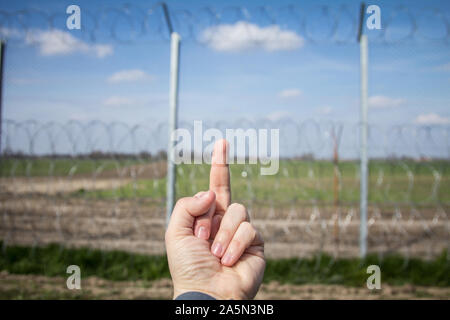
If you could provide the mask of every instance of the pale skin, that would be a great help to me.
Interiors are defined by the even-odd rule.
[[[181,198],[176,204],[165,236],[165,240],[169,266],[174,288],[174,298],[185,292],[194,291],[206,293],[217,299],[252,299],[256,294],[262,281],[265,267],[264,248],[264,243],[260,234],[249,221],[249,216],[244,206],[236,203],[231,204],[230,176],[227,158],[228,144],[224,139],[215,143],[211,164],[210,181],[209,190],[197,193],[194,197]]]

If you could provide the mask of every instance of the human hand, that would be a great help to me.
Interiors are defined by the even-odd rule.
[[[193,197],[182,198],[177,203],[173,211],[165,237],[166,247],[169,266],[174,286],[174,298],[185,292],[194,291],[206,293],[218,299],[252,299],[256,294],[262,281],[265,267],[264,250],[264,243],[261,236],[250,222],[248,214],[244,206],[239,204],[230,205],[231,199],[229,169],[227,161],[227,150],[228,146],[226,140],[221,140],[215,143],[211,165],[210,180],[210,190],[198,193]]]

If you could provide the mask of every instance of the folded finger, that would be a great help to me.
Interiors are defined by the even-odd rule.
[[[221,222],[223,217],[223,215],[218,214],[214,214],[211,221],[211,226],[210,239],[214,240],[220,227]]]
[[[211,207],[209,209],[207,213],[200,216],[195,219],[194,229],[194,233],[196,237],[203,239],[208,240],[210,237],[212,226],[212,218],[214,214],[215,210],[215,203],[213,203]],[[201,192],[197,194],[193,197],[202,197],[207,192]]]
[[[214,192],[208,191],[196,197],[188,197],[178,200],[172,213],[168,227],[167,232],[168,234],[172,234],[176,233],[180,234],[191,235],[193,234],[193,229],[196,217],[206,214],[215,203],[215,196]]]
[[[250,247],[254,243],[257,236],[257,232],[253,226],[248,222],[244,220],[239,226],[230,243],[221,260],[221,263],[226,266],[230,267],[236,263],[242,255],[246,249]]]
[[[248,220],[248,215],[246,210],[244,206],[240,204],[231,204],[228,208],[223,217],[220,223],[219,229],[215,237],[211,250],[216,257],[221,258],[226,250],[233,236],[241,223]]]

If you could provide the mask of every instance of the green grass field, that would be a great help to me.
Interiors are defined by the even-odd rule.
[[[336,191],[334,185],[334,164],[328,161],[281,160],[279,172],[272,176],[260,176],[260,165],[250,165],[234,164],[230,166],[234,201],[245,202],[251,199],[254,203],[286,205],[299,202],[322,203],[333,203]],[[438,161],[426,162],[374,160],[369,163],[369,202],[378,204],[409,203],[428,205],[448,205],[450,201],[450,161]],[[143,165],[150,164],[132,159],[128,160],[48,159],[3,159],[0,165],[0,176],[5,177],[11,176],[18,177],[24,176],[35,177],[55,176],[80,175],[88,176],[99,170],[104,172],[109,171],[113,177],[124,167],[138,164]],[[113,198],[149,198],[160,199],[165,197],[165,178],[142,179],[138,177],[135,181],[117,188],[92,191],[81,189],[73,193],[74,196],[81,196],[106,199]],[[177,167],[177,197],[183,197],[208,188],[209,174],[209,165],[188,165],[184,164]],[[356,203],[359,198],[359,163],[354,161],[339,162],[339,186],[337,194],[340,203]]]
[[[287,283],[302,284],[306,283],[339,284],[351,286],[363,286],[367,279],[367,266],[374,264],[380,266],[383,282],[394,285],[409,284],[427,286],[450,287],[450,261],[445,250],[439,257],[429,261],[418,259],[405,260],[405,258],[397,255],[386,256],[381,260],[375,255],[370,255],[364,260],[357,258],[346,259],[342,258],[335,260],[326,254],[307,259],[282,259],[274,260],[268,259],[263,282],[277,281],[281,283]],[[85,248],[75,249],[65,248],[56,244],[43,247],[7,246],[0,256],[0,269],[17,274],[33,274],[51,276],[66,276],[65,271],[68,265],[74,264],[80,266],[84,276],[95,276],[113,281],[136,280],[154,280],[170,277],[166,256],[149,256],[118,251],[103,251]]]
[[[57,158],[47,158],[42,158],[17,159],[9,158],[4,158],[0,159],[0,177],[35,177],[58,176],[67,176],[70,174],[78,175],[83,174],[92,174],[100,168],[104,171],[115,170],[119,167],[136,164],[137,160],[132,159],[128,160],[97,159]]]

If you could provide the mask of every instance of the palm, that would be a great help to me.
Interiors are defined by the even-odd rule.
[[[263,256],[263,246],[253,246],[248,248],[241,257],[238,262],[231,267],[228,267],[221,264],[220,259],[211,254],[210,247],[213,240],[205,241],[194,236],[190,236],[183,239],[182,247],[189,248],[185,253],[186,261],[189,261],[189,265],[184,266],[180,264],[180,268],[190,268],[194,269],[197,267],[205,272],[195,274],[195,277],[191,277],[187,280],[196,286],[200,285],[208,292],[223,297],[236,296],[236,298],[247,299],[252,298],[256,293],[257,288],[254,288],[254,283],[259,283],[263,275],[265,264]],[[192,261],[196,261],[197,265],[192,267]]]

